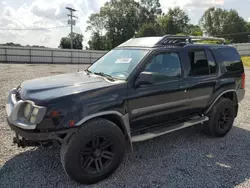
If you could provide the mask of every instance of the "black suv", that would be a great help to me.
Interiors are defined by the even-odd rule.
[[[123,158],[126,144],[132,149],[132,143],[146,140],[194,125],[201,124],[206,133],[217,137],[221,137],[227,134],[231,128],[238,111],[238,103],[244,98],[245,77],[243,64],[239,55],[235,48],[225,45],[196,44],[197,40],[204,40],[204,38],[185,36],[165,36],[159,37],[133,38],[107,53],[85,71],[42,78],[26,81],[10,92],[6,108],[9,126],[17,133],[13,141],[21,147],[27,146],[48,145],[56,141],[61,144],[61,161],[66,173],[74,180],[80,183],[88,184],[97,182],[106,178],[116,170]]]

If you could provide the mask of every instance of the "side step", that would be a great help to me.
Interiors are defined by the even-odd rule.
[[[182,129],[198,124],[202,124],[202,123],[207,121],[210,119],[206,116],[202,116],[204,117],[197,116],[197,117],[191,119],[185,122],[174,125],[170,127],[161,127],[157,129],[153,130],[152,131],[147,133],[134,136],[132,136],[131,141],[134,142],[139,142],[147,140],[160,136],[164,135],[168,133],[176,131]]]

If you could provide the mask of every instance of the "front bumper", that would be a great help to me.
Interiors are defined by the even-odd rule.
[[[28,140],[37,141],[57,140],[60,142],[62,142],[63,135],[71,133],[74,133],[78,131],[78,128],[73,128],[62,130],[47,132],[36,132],[32,130],[25,130],[15,126],[15,125],[12,124],[7,120],[10,127],[17,135]]]
[[[78,128],[72,128],[64,130],[55,131],[47,132],[36,132],[33,130],[28,130],[22,129],[12,124],[7,120],[11,129],[16,133],[16,135],[13,139],[13,143],[15,144],[19,147],[36,146],[47,144],[51,144],[54,143],[50,141],[57,141],[61,144],[65,141],[67,141],[72,134],[78,131]]]
[[[66,137],[66,139],[72,134],[79,130],[77,129],[79,128],[72,128],[63,130],[47,131],[42,132],[42,131],[37,128],[37,125],[42,121],[44,117],[46,112],[46,108],[35,105],[32,101],[17,100],[16,97],[17,90],[15,88],[13,89],[12,89],[8,97],[8,101],[6,105],[7,119],[9,126],[16,134],[16,135],[13,140],[13,142],[19,146],[23,147],[30,146],[34,146],[43,143],[47,141],[57,140],[61,144]],[[22,113],[19,112],[23,110],[23,105],[28,104],[26,103],[30,103],[34,108],[38,108],[39,110],[37,116],[37,122],[39,123],[33,124],[31,123],[23,117],[22,118]]]
[[[6,106],[7,119],[8,119],[9,124],[11,124],[23,129],[33,130],[36,129],[37,124],[42,121],[43,117],[44,117],[46,112],[46,108],[44,107],[37,106],[31,101],[17,100],[16,97],[17,89],[15,88],[11,90],[9,94],[8,99]],[[39,113],[37,115],[37,119],[36,124],[31,123],[26,119],[20,115],[20,112],[22,109],[27,103],[29,103],[34,107],[39,109]]]

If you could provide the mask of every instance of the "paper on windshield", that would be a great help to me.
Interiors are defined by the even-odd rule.
[[[124,64],[126,64],[131,62],[132,58],[120,58],[118,59],[117,59],[115,63],[118,64],[126,63]]]

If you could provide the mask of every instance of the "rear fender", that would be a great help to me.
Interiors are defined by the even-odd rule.
[[[204,114],[205,115],[206,115],[210,112],[212,108],[221,97],[224,97],[222,96],[228,93],[232,93],[236,96],[235,99],[236,100],[235,103],[237,106],[238,102],[236,90],[230,89],[232,90],[227,90],[223,92],[219,95],[218,95],[214,101],[212,103],[207,109]]]

